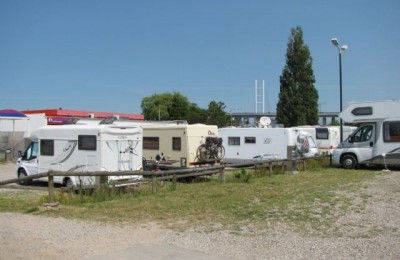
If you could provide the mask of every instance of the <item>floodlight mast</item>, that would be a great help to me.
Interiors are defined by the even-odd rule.
[[[347,44],[340,47],[339,46],[339,42],[337,38],[332,38],[331,41],[334,46],[336,46],[339,52],[339,64],[340,90],[340,112],[342,112],[342,72],[342,63],[341,58],[342,52],[346,51],[348,48]],[[340,120],[340,142],[344,141],[343,140],[343,122],[341,118]]]

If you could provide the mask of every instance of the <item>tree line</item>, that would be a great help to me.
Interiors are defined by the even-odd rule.
[[[315,86],[315,79],[312,64],[312,59],[310,51],[303,39],[303,32],[301,27],[294,27],[291,31],[287,46],[286,59],[286,64],[280,77],[280,87],[279,98],[276,109],[277,116],[276,119],[278,123],[288,127],[302,125],[314,125],[318,124],[318,92]],[[215,125],[219,127],[223,127],[231,124],[231,117],[223,110],[227,107],[223,102],[214,100],[210,102],[207,109],[200,108],[197,104],[190,102],[188,98],[177,92],[171,93],[165,93],[155,94],[142,98],[141,107],[145,120],[186,120],[190,123],[201,123]]]

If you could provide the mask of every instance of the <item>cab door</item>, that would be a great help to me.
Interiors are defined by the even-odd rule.
[[[18,168],[21,167],[25,168],[27,172],[27,175],[33,175],[38,173],[38,157],[37,159],[38,153],[38,143],[36,142],[32,142],[29,146],[24,153],[20,159],[19,157],[17,164]]]
[[[375,143],[376,137],[375,139],[376,128],[374,124],[369,124],[361,127],[352,135],[349,138],[349,142],[352,143],[353,148],[357,150],[357,157],[358,163],[362,164],[367,162],[368,160],[372,159]]]

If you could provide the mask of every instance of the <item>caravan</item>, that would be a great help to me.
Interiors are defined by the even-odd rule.
[[[225,149],[225,155],[223,162],[227,164],[252,162],[262,160],[280,160],[288,158],[288,153],[295,151],[295,156],[309,157],[318,155],[318,149],[314,140],[310,134],[295,128],[267,128],[258,127],[254,128],[248,127],[231,127],[219,129],[219,135],[223,141]]]
[[[79,172],[108,171],[134,171],[142,169],[142,131],[141,127],[125,126],[99,125],[65,125],[63,126],[45,126],[33,132],[31,136],[32,142],[23,154],[21,152],[17,163],[17,178],[50,171]],[[83,186],[95,184],[95,177],[62,177],[54,176],[54,182],[69,187]],[[115,181],[123,179],[141,179],[140,175],[119,177],[117,176],[110,176],[108,181]],[[21,180],[21,184],[27,184],[27,183]],[[47,178],[41,179],[47,181]]]
[[[187,167],[194,166],[200,163],[218,163],[221,158],[206,156],[206,158],[201,154],[199,154],[200,148],[205,146],[208,140],[218,139],[218,128],[216,125],[194,124],[188,124],[184,122],[177,122],[173,123],[142,123],[141,125],[143,129],[143,155],[147,160],[171,164],[175,166]],[[202,160],[204,159],[212,159],[210,160]]]
[[[299,129],[308,132],[312,136],[316,142],[320,153],[323,154],[331,154],[336,147],[340,144],[340,126],[300,126],[294,128]],[[343,126],[343,141],[357,128],[352,126]]]
[[[345,168],[352,169],[360,165],[400,165],[400,100],[388,100],[384,101],[372,101],[352,103],[338,115],[346,122],[351,123],[356,123],[361,125],[352,134],[335,149],[332,155],[333,165],[341,165]]]
[[[101,121],[89,119],[83,120],[80,119],[77,123],[79,125],[121,125],[140,126],[143,130],[143,153],[144,163],[148,162],[154,165],[161,164],[165,164],[178,167],[190,167],[202,164],[212,164],[219,163],[223,156],[223,146],[219,142],[217,125],[195,124],[188,124],[185,120],[165,121],[136,121],[120,119],[114,117],[110,117]],[[218,143],[214,148],[214,142]]]

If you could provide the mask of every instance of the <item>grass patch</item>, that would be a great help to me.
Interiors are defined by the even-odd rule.
[[[245,170],[238,170],[226,174],[226,184],[221,184],[217,176],[205,179],[199,182],[167,182],[162,186],[158,186],[156,195],[151,193],[151,186],[145,185],[126,190],[119,190],[106,188],[82,195],[71,193],[59,192],[56,197],[61,204],[61,209],[56,211],[42,211],[38,213],[35,209],[47,200],[47,195],[28,195],[31,191],[19,192],[17,196],[3,194],[0,198],[0,211],[31,212],[38,214],[87,219],[110,222],[139,222],[154,221],[170,227],[179,228],[189,225],[197,224],[211,228],[215,224],[223,228],[229,227],[234,229],[244,223],[250,223],[257,226],[264,226],[275,221],[284,222],[299,228],[306,228],[311,225],[316,229],[326,226],[337,218],[338,212],[344,214],[350,210],[363,210],[358,206],[354,208],[352,198],[341,194],[340,191],[351,191],[362,189],[364,181],[372,178],[381,173],[367,170],[347,170],[332,168],[327,168],[317,165],[311,169],[294,175],[277,174],[271,175],[259,171]]]

